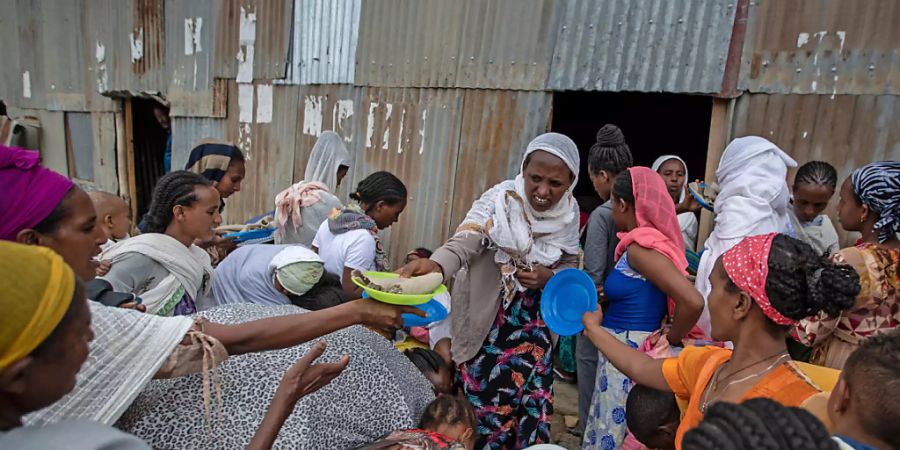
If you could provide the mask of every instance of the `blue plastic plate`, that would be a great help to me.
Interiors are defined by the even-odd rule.
[[[426,312],[427,316],[423,317],[413,314],[405,313],[401,315],[404,321],[404,326],[409,327],[415,327],[426,326],[434,322],[440,321],[444,319],[449,315],[446,309],[441,303],[433,299],[425,303],[411,306],[422,310]],[[361,298],[367,298],[370,296],[364,291]]]
[[[703,197],[702,193],[695,191],[689,184],[688,190],[691,195],[695,200],[699,204],[704,208],[710,211],[714,211],[713,205],[708,204]],[[698,183],[700,189],[706,189],[707,185],[704,182]]]
[[[257,230],[253,230],[241,232],[225,234],[223,237],[228,238],[233,238],[235,242],[242,242],[250,240],[255,240],[260,239],[267,238],[273,235],[275,229],[259,229]]]
[[[544,321],[551,330],[561,336],[568,336],[573,335],[583,330],[582,316],[587,312],[596,310],[598,299],[596,288],[590,276],[580,270],[572,268],[560,271],[549,280],[542,292],[540,308]]]

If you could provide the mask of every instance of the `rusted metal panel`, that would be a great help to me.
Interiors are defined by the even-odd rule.
[[[900,160],[900,97],[891,95],[836,95],[817,95],[745,94],[737,99],[733,123],[733,137],[756,135],[764,137],[775,143],[801,164],[814,160],[826,161],[837,168],[840,183],[855,169],[873,161]],[[836,221],[836,198],[826,211],[831,216],[841,235],[843,244],[852,244]]]
[[[213,41],[215,20],[214,11],[215,2],[211,0],[167,0],[165,5],[166,43],[166,70],[169,80],[167,98],[172,106],[171,114],[175,116],[211,116],[214,99],[213,92]]]
[[[462,222],[472,203],[485,191],[500,181],[511,178],[518,174],[522,156],[527,145],[533,138],[547,130],[549,124],[552,99],[552,94],[543,92],[478,91],[466,90],[460,130],[459,156],[456,168],[455,187],[452,203],[452,230]]]
[[[115,113],[95,112],[92,115],[92,132],[94,145],[94,183],[103,191],[117,194],[119,186],[117,172],[116,147],[117,140],[115,122]]]
[[[810,93],[836,95],[845,94],[900,94],[900,26],[900,4],[893,0],[875,0],[860,2],[833,0],[801,0],[789,1],[762,0],[751,2],[747,35],[743,55],[739,88],[753,92],[806,94]]]
[[[361,6],[361,0],[296,0],[293,15],[292,42],[287,75],[288,82],[294,84],[352,84],[354,80],[358,34]]]
[[[559,30],[548,87],[555,90],[577,90],[712,93],[720,92],[734,21],[737,0],[692,0],[676,1],[654,0],[566,0],[561,3],[562,9]]]
[[[449,1],[369,0],[362,3],[355,83],[360,85],[406,87],[454,87],[541,90],[545,88],[557,32],[557,3],[549,0],[500,0],[488,2],[473,0]]]
[[[214,46],[215,64],[213,76],[224,78],[237,78],[242,63],[248,66],[247,78],[241,82],[250,82],[254,79],[280,79],[285,77],[288,66],[288,53],[291,46],[291,31],[293,19],[293,0],[224,0],[215,3],[215,15],[216,39],[209,45]]]

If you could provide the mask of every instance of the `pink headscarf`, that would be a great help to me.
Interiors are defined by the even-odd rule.
[[[623,232],[617,233],[620,241],[615,250],[617,261],[633,242],[643,247],[655,250],[667,257],[683,274],[687,274],[686,269],[688,264],[685,254],[685,246],[672,199],[662,178],[654,171],[646,167],[632,167],[628,169],[632,179],[632,188],[635,201],[635,214],[638,226],[630,232]]]
[[[40,153],[15,147],[0,146],[0,218],[0,240],[14,241],[21,230],[34,227],[47,217],[57,206],[73,185],[71,180],[51,170],[40,166]]]
[[[778,233],[770,233],[745,238],[729,250],[724,253],[722,257],[724,267],[727,274],[734,284],[743,291],[748,293],[762,310],[767,317],[778,325],[790,325],[797,322],[783,315],[772,306],[765,289],[768,272],[768,259],[774,238]]]

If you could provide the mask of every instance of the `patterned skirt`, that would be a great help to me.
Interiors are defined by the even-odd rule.
[[[483,449],[523,448],[531,445],[550,442],[550,423],[553,410],[552,399],[552,345],[549,330],[541,318],[539,305],[540,291],[529,290],[517,294],[506,310],[501,307],[482,347],[474,358],[458,367],[457,383],[475,409],[478,422],[478,438],[476,448]]]

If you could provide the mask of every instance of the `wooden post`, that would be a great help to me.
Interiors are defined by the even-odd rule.
[[[134,141],[132,98],[124,98],[124,114],[125,124],[124,128],[125,134],[125,154],[128,194],[132,217],[132,232],[134,232],[139,219],[137,216],[137,192],[135,168]]]
[[[734,99],[713,98],[712,110],[708,143],[706,166],[704,182],[715,182],[715,173],[722,154],[729,138],[730,123],[732,114],[730,110],[733,106]],[[713,214],[709,211],[704,209],[701,213],[697,244],[697,251],[701,251],[706,240],[712,231],[713,223]]]

